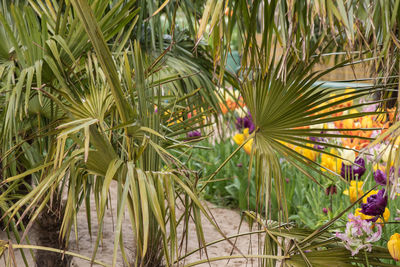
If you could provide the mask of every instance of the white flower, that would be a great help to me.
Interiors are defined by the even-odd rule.
[[[323,124],[313,124],[315,125],[310,125],[310,129],[323,129],[323,127],[324,129]]]
[[[242,117],[241,118],[246,116],[247,114],[248,116],[248,111],[247,107],[242,107],[244,108],[238,108],[235,110],[238,115],[238,117]]]
[[[392,146],[388,145],[389,146],[384,147],[385,150],[383,154],[382,159],[384,162],[388,162],[390,158],[390,161],[393,161],[395,159],[395,155],[398,147],[396,145]]]
[[[342,162],[347,165],[352,165],[354,163],[356,156],[354,151],[352,150],[346,149],[342,151],[341,156],[345,161]]]
[[[373,231],[372,222],[367,222],[366,220],[362,220],[359,216],[355,216],[352,214],[348,214],[349,221],[346,225],[346,229],[344,233],[337,232],[336,237],[342,240],[346,249],[351,251],[352,256],[357,255],[362,248],[370,252],[372,248],[372,243],[377,241],[381,238],[382,230],[382,226],[378,224],[376,226],[376,231]]]
[[[328,122],[330,123],[325,123],[324,125],[324,129],[336,129],[336,127],[334,123],[332,122]]]

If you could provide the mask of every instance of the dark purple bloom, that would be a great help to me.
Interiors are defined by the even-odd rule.
[[[190,139],[194,139],[199,137],[201,136],[201,132],[199,131],[191,131],[187,133],[187,137],[190,141]]]
[[[366,170],[365,166],[365,162],[363,158],[360,157],[355,159],[355,164],[357,164],[353,166],[353,172],[356,174],[358,174],[359,178],[364,174]]]
[[[322,209],[323,213],[327,214],[328,213],[328,209],[326,208],[324,208]]]
[[[342,163],[341,170],[340,174],[343,178],[351,180],[353,177],[353,170],[352,165],[348,165],[344,163],[344,160]]]
[[[387,195],[385,195],[385,189],[380,189],[377,194],[372,195],[367,199],[367,203],[362,203],[361,206],[361,213],[371,216],[378,216],[383,214],[387,205]]]
[[[337,194],[337,189],[336,185],[329,185],[326,189],[325,191],[326,195],[330,195]]]
[[[249,133],[251,133],[255,130],[255,126],[253,122],[252,116],[253,115],[249,114],[242,118],[240,117],[238,117],[235,124],[237,129],[240,130],[245,129],[243,128],[247,128],[249,129]]]
[[[351,180],[356,179],[354,178],[360,179],[363,174],[364,174],[366,170],[365,166],[365,162],[363,158],[355,158],[357,159],[353,162],[356,164],[352,165],[348,165],[343,162],[342,163],[341,169],[341,173],[340,173],[343,178]]]
[[[240,168],[244,166],[243,165],[242,163],[238,163],[237,166],[238,167]]]
[[[322,138],[310,136],[309,139],[311,141],[316,142],[320,142],[318,143],[324,142],[324,139]],[[323,150],[325,147],[319,144],[314,144],[314,148],[316,149]]]
[[[382,185],[386,185],[387,183],[387,178],[385,172],[379,169],[377,169],[374,173],[374,178],[377,184]]]

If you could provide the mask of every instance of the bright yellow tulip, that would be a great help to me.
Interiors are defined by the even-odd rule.
[[[312,161],[315,161],[317,156],[317,152],[313,150],[309,149],[303,149],[302,154],[302,155],[306,157]],[[307,144],[307,147],[313,147],[313,145],[309,144]]]
[[[321,153],[321,165],[326,168],[329,169],[334,172],[339,173],[340,173],[341,166],[342,164],[342,160],[333,156],[325,154],[326,153]],[[336,154],[337,156],[337,152],[333,149],[331,149],[330,152],[332,154]],[[326,171],[325,169],[321,168],[321,170]]]
[[[361,213],[361,208],[357,208],[355,211],[354,215],[357,216],[359,216],[362,220],[366,220],[374,218],[374,216],[364,215],[366,214]],[[380,218],[375,222],[378,223],[379,223],[383,225],[383,223],[388,221],[390,216],[390,212],[388,208],[385,208],[385,212],[383,214],[384,221]]]
[[[390,253],[390,254],[395,261],[397,261],[399,260],[400,252],[400,234],[396,233],[394,234],[393,234],[387,244],[388,249]]]
[[[253,139],[250,139],[243,147],[243,148],[247,154],[250,154],[252,149],[253,141]]]
[[[363,220],[365,220],[373,218],[373,216],[366,215],[362,213],[361,212],[361,208],[357,208],[355,211],[354,215],[357,216],[358,216]]]
[[[349,189],[344,191],[343,194],[348,195],[349,195],[350,199],[350,200],[352,203],[354,202],[364,194],[363,190],[362,189],[363,182],[362,181],[358,181],[352,180],[350,185]]]
[[[233,137],[233,139],[237,145],[239,145],[243,144],[243,143],[245,140],[244,134],[235,134]]]
[[[390,216],[390,212],[388,208],[385,208],[385,210],[383,214],[384,221],[387,222],[388,221]]]
[[[235,134],[233,137],[234,142],[239,146],[243,144],[245,140],[249,137],[249,130],[250,129],[246,128],[243,130],[243,134]],[[247,154],[250,154],[251,152],[252,147],[253,143],[253,139],[250,139],[243,147],[243,148]]]

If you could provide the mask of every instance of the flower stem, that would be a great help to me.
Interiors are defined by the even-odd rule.
[[[366,261],[366,267],[369,267],[370,266],[369,263],[366,249],[364,249],[364,253]]]

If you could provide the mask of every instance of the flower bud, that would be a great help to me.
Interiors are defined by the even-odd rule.
[[[326,195],[330,195],[337,194],[337,189],[336,185],[331,184],[331,185],[328,186],[325,190]]]

